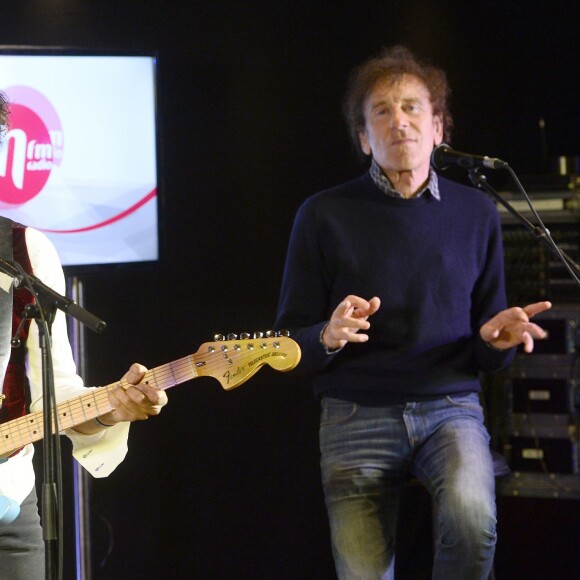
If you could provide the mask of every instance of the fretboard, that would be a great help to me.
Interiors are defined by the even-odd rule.
[[[109,390],[117,386],[127,389],[131,384],[123,380],[106,386],[93,389],[82,395],[63,402],[57,405],[58,428],[59,432],[73,427],[106,414],[114,410],[109,401],[108,394]],[[0,457],[5,457],[28,444],[41,440],[44,436],[44,417],[42,411],[38,411],[0,425]],[[147,371],[142,381],[160,389],[164,390],[196,377],[197,373],[193,360],[193,355],[190,355]],[[52,434],[56,431],[53,424]]]

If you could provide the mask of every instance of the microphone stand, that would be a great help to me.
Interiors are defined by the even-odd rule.
[[[62,497],[59,430],[57,413],[52,413],[56,406],[56,401],[51,351],[51,328],[58,309],[72,316],[98,333],[103,332],[107,324],[66,297],[61,295],[34,276],[25,272],[17,262],[11,262],[0,258],[0,271],[13,278],[16,287],[24,283],[35,298],[35,304],[26,305],[23,314],[23,319],[35,319],[38,327],[42,366],[43,406],[44,426],[43,457],[44,481],[42,491],[42,519],[43,537],[45,544],[45,571],[47,580],[53,580],[62,578],[62,544],[59,540],[62,536],[62,512],[59,508]],[[13,346],[18,346],[18,337],[13,339]]]
[[[576,283],[580,286],[580,266],[573,259],[557,246],[551,237],[547,229],[536,214],[542,226],[535,225],[520,213],[489,184],[485,175],[481,173],[479,168],[471,168],[468,172],[472,184],[478,188],[491,194],[507,211],[524,225],[536,238],[539,242],[547,247],[553,255],[559,259],[564,265]],[[507,164],[505,168],[515,177]],[[528,197],[520,184],[520,187],[526,198]]]

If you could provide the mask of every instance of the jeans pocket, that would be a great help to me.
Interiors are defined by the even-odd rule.
[[[346,422],[352,418],[356,414],[357,404],[352,402],[333,398],[326,397],[322,399],[321,408],[321,416],[320,427],[322,428],[329,427]]]
[[[446,396],[446,399],[452,406],[460,408],[469,409],[482,413],[484,413],[477,393],[470,393],[464,395]]]

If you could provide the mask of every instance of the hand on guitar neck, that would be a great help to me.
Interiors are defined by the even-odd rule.
[[[111,407],[111,411],[92,420],[77,425],[73,428],[81,433],[90,434],[114,425],[120,422],[132,422],[138,420],[145,420],[160,413],[163,406],[167,404],[168,399],[166,392],[143,380],[147,372],[147,368],[138,363],[134,363],[123,377],[120,382],[108,389],[108,400]]]

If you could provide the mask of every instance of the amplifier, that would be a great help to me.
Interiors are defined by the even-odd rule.
[[[502,229],[504,249],[506,280],[506,287],[509,303],[522,305],[542,300],[550,300],[556,303],[580,304],[580,288],[560,260],[556,257],[528,231],[519,224],[515,227],[504,223]],[[579,221],[580,213],[576,212],[571,219],[556,223],[546,223],[554,241],[573,261],[578,262],[580,258],[580,234]]]
[[[538,340],[534,342],[534,350],[531,354],[532,356],[545,354],[560,355],[572,354],[580,350],[580,307],[577,305],[558,305],[547,311],[534,316],[533,321],[539,325],[547,331],[548,337],[542,340]],[[548,295],[548,300],[554,300]],[[580,233],[580,226],[578,230]]]
[[[527,413],[571,414],[574,410],[574,401],[576,381],[572,379],[560,378],[527,378],[518,377],[511,379],[512,393],[512,412],[517,413]]]
[[[576,474],[556,474],[513,472],[511,475],[497,480],[497,495],[539,498],[580,499],[580,475]]]
[[[576,347],[578,346],[577,327],[577,320],[568,318],[542,318],[539,316],[533,319],[548,333],[548,337],[543,340],[538,340],[534,342],[534,349],[532,354],[567,354],[576,352]]]
[[[563,438],[568,438],[574,435],[576,431],[576,426],[572,421],[569,415],[565,414],[531,413],[532,414],[512,413],[506,417],[506,425],[509,435],[520,437]]]
[[[578,473],[578,455],[577,444],[569,438],[545,438],[523,437],[510,437],[506,453],[510,467],[514,471],[560,473]]]
[[[522,354],[518,353],[509,369],[509,375],[513,377],[542,378],[559,378],[572,379],[580,374],[580,358],[576,353],[572,354],[559,354],[527,353]],[[535,346],[542,341],[535,341]]]

